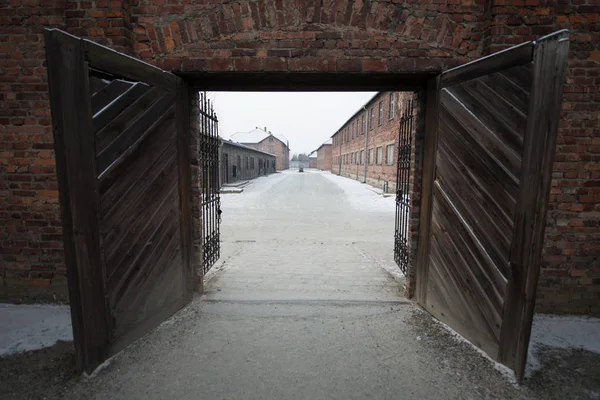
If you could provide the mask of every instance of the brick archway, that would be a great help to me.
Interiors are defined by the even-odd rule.
[[[43,27],[57,27],[79,36],[89,38],[171,71],[182,73],[252,73],[273,72],[380,74],[437,71],[562,28],[570,29],[572,44],[549,210],[544,263],[540,285],[539,310],[599,314],[599,294],[593,268],[597,263],[600,235],[597,212],[600,193],[599,149],[600,124],[595,113],[599,106],[600,33],[597,28],[600,8],[571,0],[562,2],[526,0],[447,0],[398,4],[390,1],[313,1],[269,0],[197,4],[184,0],[34,0],[30,2],[7,2],[0,9],[0,68],[2,75],[0,82],[0,133],[2,137],[0,197],[0,225],[2,298],[12,300],[34,296],[42,286],[41,298],[64,297],[64,269],[50,117],[43,51]]]

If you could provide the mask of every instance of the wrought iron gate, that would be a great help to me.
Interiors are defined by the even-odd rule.
[[[414,105],[412,100],[407,102],[403,111],[400,121],[397,161],[396,188],[396,209],[394,251],[394,257],[395,261],[405,275],[407,274],[409,260],[408,237],[410,210],[409,190],[410,170],[412,138],[413,114]]]
[[[202,266],[205,275],[220,257],[220,225],[221,217],[219,187],[219,155],[218,120],[211,103],[207,98],[206,93],[200,93],[198,116],[200,147],[199,145],[200,189],[201,213],[203,261]]]

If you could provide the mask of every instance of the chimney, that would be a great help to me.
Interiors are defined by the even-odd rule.
[[[264,129],[265,133],[267,130],[267,128],[265,126]]]
[[[271,135],[272,134],[271,131],[269,131],[267,132]]]

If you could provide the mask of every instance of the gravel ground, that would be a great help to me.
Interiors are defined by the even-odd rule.
[[[52,348],[0,358],[2,398],[49,399],[319,399],[589,399],[600,398],[599,355],[580,350],[550,349],[539,356],[540,368],[521,387],[514,384],[490,360],[402,296],[403,279],[387,272],[394,265],[390,250],[394,216],[384,203],[360,213],[360,199],[348,200],[348,186],[336,184],[317,173],[286,173],[256,180],[244,193],[223,198],[223,254],[206,283],[207,294],[198,298],[154,331],[111,359],[107,366],[90,378],[74,377],[72,346],[63,342]]]

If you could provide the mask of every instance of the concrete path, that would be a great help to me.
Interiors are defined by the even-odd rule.
[[[206,293],[151,333],[112,359],[106,368],[70,388],[66,399],[272,399],[512,399],[553,398],[561,390],[546,384],[517,388],[484,357],[402,297],[403,278],[398,278],[392,255],[394,216],[393,199],[385,199],[353,181],[317,173],[292,171],[257,179],[240,194],[231,194],[223,198],[222,258],[207,277]]]
[[[363,194],[363,202],[384,200],[384,212],[365,212],[354,208],[341,187],[317,173],[289,171],[279,175],[259,179],[237,198],[232,195],[222,197],[222,257],[216,268],[220,273],[208,275],[205,300],[297,300],[402,301],[404,279],[395,279],[387,270],[399,270],[393,261],[394,205],[393,199],[383,199],[375,194]],[[243,196],[249,196],[249,200],[242,204]]]

